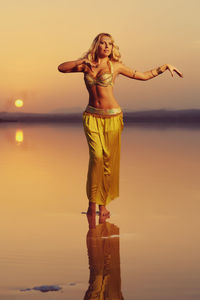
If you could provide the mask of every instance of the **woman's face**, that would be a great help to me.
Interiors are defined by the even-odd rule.
[[[101,36],[100,42],[98,48],[98,56],[101,57],[108,57],[112,52],[112,48],[113,46],[111,38],[107,36],[103,36],[102,38]]]

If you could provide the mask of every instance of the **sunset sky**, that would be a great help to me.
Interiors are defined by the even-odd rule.
[[[165,63],[169,63],[177,67],[184,75],[183,79],[177,76],[172,77],[168,71],[156,78],[145,82],[134,80],[119,76],[116,81],[114,92],[117,99],[122,108],[132,110],[157,109],[177,109],[200,108],[200,83],[199,79],[200,61],[200,20],[199,16],[200,6],[200,0],[170,0],[166,1],[154,0],[126,0],[104,1],[76,0],[72,1],[64,0],[10,0],[2,2],[0,14],[1,36],[0,58],[1,62],[0,99],[0,111],[46,112],[65,111],[77,108],[84,109],[88,100],[88,95],[83,80],[83,74],[62,74],[57,71],[57,66],[65,61],[78,59],[89,48],[94,37],[101,32],[107,32],[113,35],[122,55],[122,61],[128,66],[143,72],[159,66]],[[14,108],[15,99],[23,99],[24,107]]]

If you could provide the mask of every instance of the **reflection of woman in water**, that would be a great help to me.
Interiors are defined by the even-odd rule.
[[[109,216],[109,212],[106,207],[109,202],[119,196],[119,165],[120,155],[121,133],[123,126],[123,118],[121,109],[116,100],[113,94],[113,87],[116,76],[120,74],[133,79],[146,81],[155,77],[161,74],[168,69],[173,77],[173,70],[181,77],[183,77],[182,73],[176,68],[169,64],[165,64],[160,67],[144,72],[136,71],[125,66],[120,60],[121,55],[111,35],[106,33],[100,33],[94,40],[89,50],[84,57],[75,61],[65,62],[59,65],[58,70],[63,73],[76,72],[83,72],[86,85],[89,95],[89,103],[83,115],[83,120],[84,128],[89,148],[90,158],[87,179],[87,194],[89,202],[88,214],[92,214],[96,212],[96,203],[99,207],[100,215],[105,216]]]
[[[87,243],[89,262],[90,275],[89,282],[89,286],[84,298],[84,300],[100,299],[103,300],[122,300],[124,299],[121,292],[120,261],[119,246],[119,228],[115,225],[108,222],[104,222],[96,226],[91,226],[90,221],[91,221],[90,217],[88,218],[89,224],[89,230],[87,234]]]

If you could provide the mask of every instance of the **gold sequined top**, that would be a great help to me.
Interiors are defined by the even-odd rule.
[[[101,74],[95,78],[91,74],[87,73],[84,74],[84,79],[87,87],[90,87],[94,85],[99,85],[105,87],[109,86],[109,85],[113,86],[113,65],[111,61],[109,59],[110,71],[111,71],[110,73],[106,72],[102,74]]]

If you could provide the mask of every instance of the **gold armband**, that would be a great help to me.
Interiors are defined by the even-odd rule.
[[[151,70],[151,74],[152,74],[154,78],[155,76],[156,78],[157,74],[154,74],[153,71],[155,70]]]
[[[151,74],[153,75],[153,77],[159,76],[158,75],[163,73],[162,69],[160,68],[162,67],[159,67],[156,69],[151,70]]]

